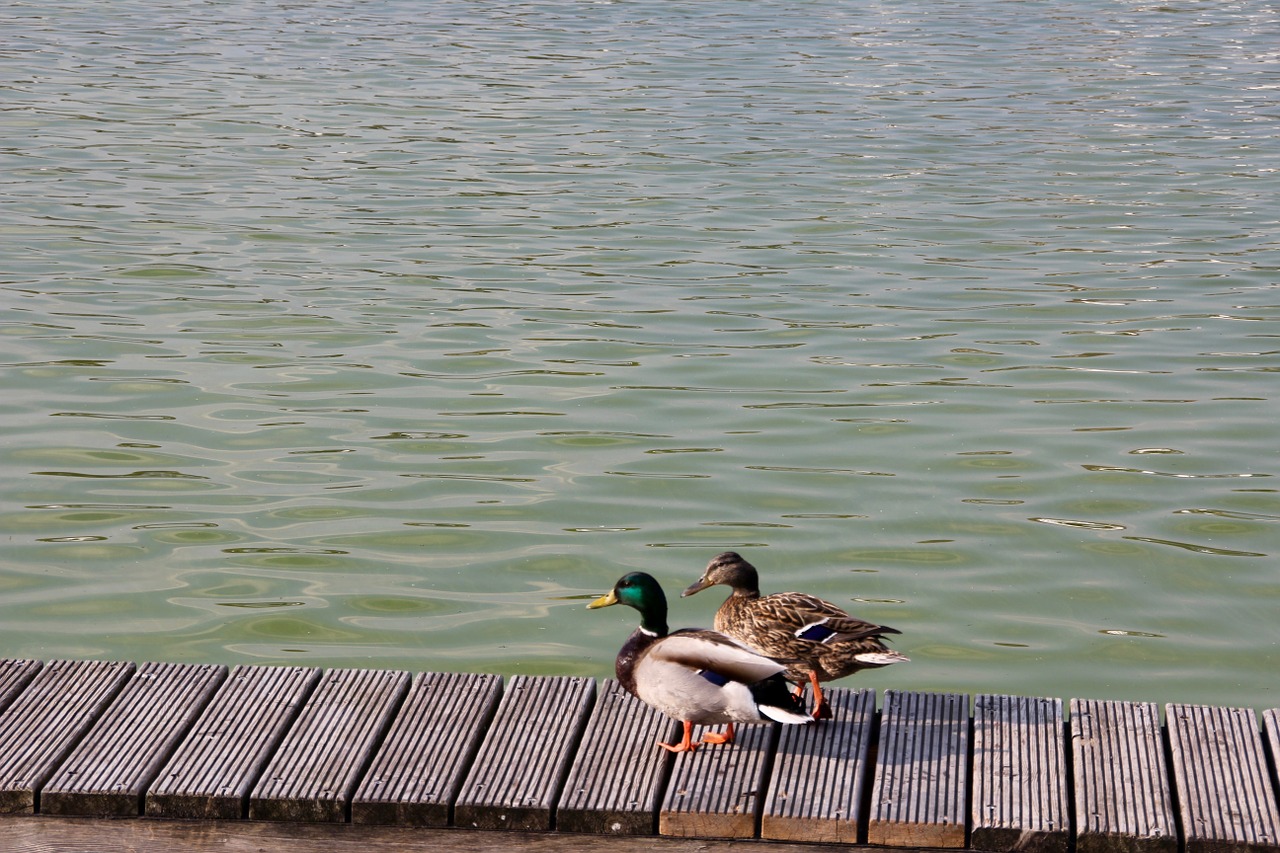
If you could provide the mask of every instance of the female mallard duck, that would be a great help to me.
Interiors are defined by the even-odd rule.
[[[624,644],[616,659],[616,674],[622,686],[651,707],[683,723],[683,740],[677,745],[659,741],[657,745],[672,752],[694,751],[699,744],[732,743],[734,723],[763,723],[772,720],[792,724],[810,723],[783,674],[784,666],[757,654],[719,633],[702,629],[683,629],[668,633],[666,596],[657,581],[647,573],[633,572],[618,580],[612,591],[587,605],[590,610],[622,603],[640,611],[641,623]],[[692,743],[692,724],[729,724],[724,734],[707,733],[699,743]]]
[[[714,625],[717,630],[776,660],[785,661],[787,678],[798,683],[797,698],[803,694],[806,680],[813,685],[815,707],[812,714],[815,719],[831,718],[831,711],[823,696],[819,683],[852,674],[863,669],[880,667],[910,659],[884,646],[883,635],[901,633],[893,628],[872,624],[850,616],[835,605],[814,596],[795,592],[784,592],[760,596],[757,570],[736,552],[724,552],[710,561],[701,579],[686,589],[681,596],[688,596],[716,584],[728,585],[733,591],[715,614]]]

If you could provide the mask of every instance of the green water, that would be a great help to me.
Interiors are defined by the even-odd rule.
[[[584,609],[624,571],[647,569],[674,593],[721,550],[738,549],[759,566],[766,590],[805,589],[903,631],[896,645],[913,660],[845,683],[895,688],[1276,706],[1279,510],[1274,399],[1280,370],[1278,28],[1266,2],[804,2],[322,2],[288,6],[142,1],[23,3],[11,9],[0,54],[0,233],[3,237],[0,655],[606,675],[634,614]],[[719,591],[673,602],[673,625],[709,624]]]

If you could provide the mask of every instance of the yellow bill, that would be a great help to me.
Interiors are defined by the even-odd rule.
[[[609,593],[596,599],[586,606],[589,609],[594,609],[601,608],[617,604],[618,599],[614,592],[610,591]]]

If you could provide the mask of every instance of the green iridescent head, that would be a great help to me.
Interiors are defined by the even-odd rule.
[[[664,636],[667,632],[667,602],[665,594],[657,580],[645,572],[631,572],[619,579],[612,590],[589,604],[588,609],[596,609],[618,604],[624,604],[637,610],[641,615],[641,626],[647,631]]]

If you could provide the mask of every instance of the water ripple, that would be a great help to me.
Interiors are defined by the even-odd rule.
[[[1274,705],[1270,633],[1280,592],[1267,560],[1222,559],[1277,553],[1273,383],[1278,341],[1274,20],[1262,4],[1021,4],[1018,16],[973,0],[883,5],[449,0],[267,6],[53,0],[11,9],[6,21],[0,227],[6,239],[0,365],[6,379],[0,623],[11,656],[295,662],[606,675],[623,627],[580,606],[625,570],[642,567],[679,589],[722,549],[747,550],[771,589],[805,588],[900,629],[912,666],[879,671],[872,686]],[[681,603],[689,625],[708,622],[714,601]]]

